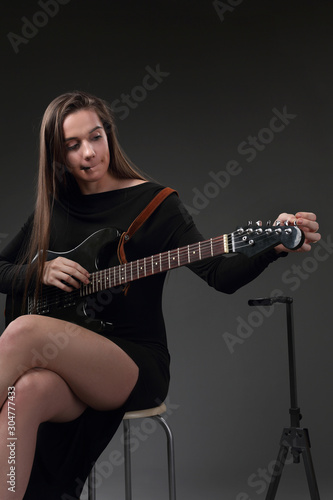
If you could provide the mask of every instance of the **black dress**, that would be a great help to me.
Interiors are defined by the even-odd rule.
[[[164,400],[167,394],[169,382],[169,355],[162,309],[162,291],[166,273],[161,273],[132,282],[126,295],[118,291],[112,295],[112,300],[103,307],[103,318],[113,323],[113,328],[102,333],[123,348],[139,367],[139,380],[124,407],[114,411],[97,411],[89,408],[76,420],[66,423],[44,423],[39,428],[36,452],[31,478],[24,500],[71,500],[78,499],[89,470],[115,433],[126,411],[156,406]],[[93,233],[107,227],[115,227],[121,232],[126,231],[136,217],[163,187],[157,184],[149,182],[132,187],[103,193],[88,195],[75,194],[70,197],[61,197],[54,205],[51,222],[50,250],[57,252],[66,252],[76,247]],[[204,240],[176,194],[171,194],[137,232],[125,248],[128,261],[145,257]],[[211,258],[187,266],[211,286],[222,292],[231,293],[258,276],[277,256],[273,250],[249,260],[240,253],[229,258],[223,256]],[[32,218],[31,216],[20,232],[0,254],[0,292],[10,294],[14,275],[17,269],[16,264],[20,249],[26,245],[31,232]],[[24,286],[26,267],[22,266],[15,283],[16,290],[21,291]]]

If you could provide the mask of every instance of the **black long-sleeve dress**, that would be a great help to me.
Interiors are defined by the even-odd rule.
[[[101,412],[89,408],[75,421],[61,424],[45,423],[40,426],[32,475],[24,500],[71,500],[79,498],[82,487],[92,465],[114,434],[122,419],[124,412],[133,409],[145,408],[159,404],[167,395],[169,380],[169,356],[162,307],[162,291],[166,272],[158,274],[132,282],[126,295],[117,289],[112,295],[112,300],[104,301],[103,307],[96,307],[96,312],[102,311],[103,318],[113,324],[113,328],[102,332],[129,354],[139,367],[139,380],[126,404],[120,410]],[[66,252],[76,247],[93,233],[107,227],[115,227],[121,232],[126,231],[136,217],[163,187],[157,184],[149,182],[132,187],[98,194],[82,195],[76,192],[70,196],[63,196],[55,202],[52,215],[49,249],[55,252]],[[125,247],[127,260],[131,261],[204,240],[176,194],[172,194],[156,210]],[[273,250],[249,259],[240,254],[228,258],[224,256],[210,258],[187,266],[194,272],[217,290],[227,293],[232,293],[259,275],[277,256]],[[17,292],[23,292],[27,266],[22,267],[17,275],[17,260],[21,250],[28,243],[32,226],[31,216],[19,233],[0,254],[0,292],[11,295],[13,281]],[[108,261],[108,252],[103,252],[103,259]],[[112,253],[112,245],[108,250]]]

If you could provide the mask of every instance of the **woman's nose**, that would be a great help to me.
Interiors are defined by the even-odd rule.
[[[93,147],[91,143],[87,141],[83,144],[83,150],[84,158],[87,159],[91,158],[95,156],[95,152]]]

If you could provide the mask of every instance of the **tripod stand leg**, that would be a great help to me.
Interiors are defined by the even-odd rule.
[[[305,467],[308,484],[311,496],[311,500],[320,500],[320,497],[317,483],[314,470],[312,459],[309,450],[306,450],[303,454],[304,465]]]
[[[275,498],[278,487],[287,456],[289,448],[289,446],[284,445],[281,441],[281,443],[277,459],[274,468],[265,500],[274,500]]]
[[[310,493],[311,497],[311,500],[320,500],[319,492],[315,474],[310,448],[310,441],[307,429],[303,429],[304,434],[302,454],[308,483]]]

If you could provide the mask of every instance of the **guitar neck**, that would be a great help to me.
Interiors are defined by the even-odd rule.
[[[211,257],[235,251],[233,241],[233,234],[226,234],[221,236],[157,254],[92,273],[90,277],[92,281],[87,285],[83,285],[80,290],[81,296],[85,296],[143,278],[171,270],[201,260]]]

